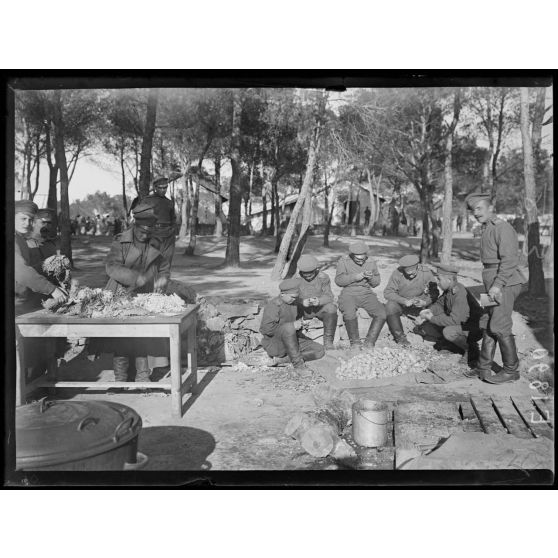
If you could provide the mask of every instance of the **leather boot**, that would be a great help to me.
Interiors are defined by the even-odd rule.
[[[129,357],[125,356],[113,356],[113,362],[114,378],[116,382],[124,382],[128,381]]]
[[[293,331],[292,333],[286,334],[282,336],[283,345],[284,344],[291,362],[295,367],[300,365],[304,363],[300,350],[299,343],[297,337],[296,332]]]
[[[390,331],[393,336],[396,343],[405,346],[409,346],[410,344],[404,332],[402,323],[401,318],[399,314],[392,314],[387,316],[387,321],[388,327]]]
[[[374,317],[372,321],[366,336],[364,343],[364,348],[374,348],[375,344],[380,333],[386,321],[386,319],[378,317]]]
[[[503,369],[499,372],[489,377],[483,378],[486,382],[494,384],[499,384],[517,381],[520,377],[519,370],[519,361],[515,343],[515,339],[513,335],[504,336],[498,335],[497,337],[501,352],[503,364]]]
[[[361,344],[358,323],[358,317],[350,320],[345,320],[344,322],[351,347],[360,348]]]
[[[150,377],[151,372],[148,366],[148,361],[147,357],[136,357],[135,360],[136,373],[135,382],[150,382]]]
[[[465,376],[470,378],[477,377],[484,380],[491,375],[491,368],[493,361],[497,343],[496,338],[489,334],[487,330],[484,330],[483,333],[481,349],[476,368],[464,372]]]
[[[326,313],[323,318],[323,346],[325,350],[330,350],[334,349],[334,338],[337,325],[337,314],[331,313]]]

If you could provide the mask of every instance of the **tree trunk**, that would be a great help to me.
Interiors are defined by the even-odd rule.
[[[156,117],[158,97],[158,89],[150,89],[148,96],[145,124],[143,133],[141,155],[139,181],[139,193],[140,197],[144,197],[149,194],[151,178],[151,159]]]
[[[522,87],[520,91],[520,124],[523,148],[525,191],[525,209],[527,236],[524,241],[528,246],[529,288],[529,294],[541,296],[545,294],[545,287],[543,267],[543,258],[540,244],[539,225],[536,201],[536,187],[534,169],[532,142],[529,132],[529,89]]]
[[[267,232],[267,198],[265,192],[262,188],[262,235],[266,236]]]
[[[280,207],[278,189],[278,182],[277,178],[275,174],[272,180],[272,194],[274,201],[273,209],[274,213],[274,232],[275,242],[274,253],[279,253],[280,246],[281,242],[281,224]]]
[[[221,195],[221,182],[220,177],[221,165],[221,161],[220,156],[217,155],[214,159],[215,173],[215,182],[216,192],[214,202],[215,215],[215,219],[214,238],[221,238],[223,235],[223,225],[221,217],[222,211],[221,204],[222,206]]]
[[[47,207],[55,212],[56,216],[58,212],[57,191],[58,170],[58,166],[53,158],[52,151],[51,128],[51,121],[47,121],[45,128],[46,140],[45,138],[46,158],[49,169],[49,187],[47,201]]]
[[[368,226],[369,226],[368,233],[371,237],[374,232],[374,227],[376,219],[376,202],[374,192],[373,182],[372,182],[370,170],[367,167],[366,171],[370,201],[369,209],[370,211],[370,220]]]
[[[272,273],[272,278],[278,280],[282,275],[286,260],[288,250],[295,228],[298,216],[307,198],[313,182],[313,174],[316,161],[320,146],[321,132],[321,127],[318,122],[314,129],[308,152],[308,157],[305,174],[300,193],[292,213],[285,233],[282,240],[279,251]]]
[[[225,261],[225,265],[231,267],[240,267],[240,257],[239,253],[240,237],[241,203],[242,199],[241,176],[240,135],[240,125],[242,109],[241,92],[235,88],[233,91],[233,107],[232,122],[231,145],[231,152],[230,156],[232,172],[230,184],[229,205],[229,212],[228,219],[229,223]]]
[[[425,187],[422,187],[419,192],[422,212],[422,231],[420,253],[420,257],[421,263],[425,263],[429,261],[430,257],[431,240],[430,231],[430,218],[429,195]]]
[[[298,261],[304,249],[310,229],[312,214],[312,187],[309,188],[307,193],[303,211],[303,217],[298,239],[289,262],[288,269],[284,277],[291,277],[296,273]]]
[[[327,178],[326,173],[324,168],[324,225],[323,246],[329,248],[329,192],[330,188],[327,183]]]
[[[120,149],[120,163],[121,167],[122,185],[122,192],[123,204],[124,214],[126,215],[128,214],[128,210],[126,192],[126,180],[125,173],[124,150],[124,141],[121,142]]]
[[[189,230],[188,246],[185,248],[184,255],[194,255],[197,237],[198,221],[199,199],[199,190],[200,186],[198,181],[196,181],[194,186],[192,186],[193,194],[193,198],[191,206]]]
[[[55,153],[57,165],[60,171],[61,207],[59,224],[61,236],[61,253],[68,257],[73,266],[72,250],[71,243],[71,231],[69,201],[69,183],[68,172],[64,141],[64,125],[62,109],[61,91],[57,90],[54,94],[53,112],[55,129]]]
[[[39,188],[40,174],[41,151],[40,146],[40,137],[41,133],[40,131],[36,134],[35,153],[35,166],[36,170],[35,179],[35,185],[31,194],[31,200],[33,200]]]

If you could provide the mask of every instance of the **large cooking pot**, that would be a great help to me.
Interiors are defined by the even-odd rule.
[[[130,469],[129,463],[136,464],[138,439],[142,424],[141,417],[131,408],[122,404],[105,401],[48,401],[44,400],[16,409],[16,470],[97,470],[97,471]]]

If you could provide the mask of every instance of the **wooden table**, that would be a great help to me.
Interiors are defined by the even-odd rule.
[[[173,417],[182,417],[183,395],[188,392],[192,392],[197,383],[196,332],[198,305],[189,305],[184,312],[171,316],[136,316],[113,318],[85,318],[54,314],[41,310],[21,315],[16,317],[16,335],[18,339],[18,347],[16,379],[16,405],[24,405],[26,395],[40,387],[56,388],[93,387],[99,389],[120,388],[133,386],[137,388],[156,388],[170,391]],[[27,385],[25,372],[23,368],[24,359],[22,338],[82,338],[103,337],[144,338],[148,337],[169,338],[171,385],[158,382],[109,382],[57,381],[57,365],[55,356],[48,359],[46,379],[41,377]],[[182,374],[181,363],[181,335],[184,331],[187,335],[187,371]]]

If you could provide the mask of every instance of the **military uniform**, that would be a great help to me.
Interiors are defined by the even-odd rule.
[[[142,199],[142,203],[152,207],[156,220],[152,237],[153,244],[162,254],[166,258],[171,265],[175,248],[176,222],[176,215],[173,201],[157,194],[153,193]]]
[[[350,255],[341,257],[337,265],[335,283],[342,288],[338,301],[350,341],[352,346],[360,346],[358,327],[357,308],[364,308],[373,319],[365,343],[373,346],[386,320],[386,311],[384,306],[378,299],[372,289],[380,284],[380,275],[376,263],[371,259],[366,260],[362,265],[357,265]],[[367,253],[367,246],[362,242],[354,242],[349,248],[351,254],[358,256]],[[361,279],[357,279],[356,275],[364,272],[370,275]]]
[[[324,347],[303,335],[302,330],[296,330],[294,322],[302,317],[301,309],[296,303],[290,304],[285,303],[282,298],[278,296],[270,300],[264,308],[259,332],[262,334],[261,345],[270,357],[287,357],[295,367],[300,367],[307,361],[318,359],[324,356]],[[281,282],[280,287],[283,293],[290,292],[298,294],[298,279],[289,279]]]

